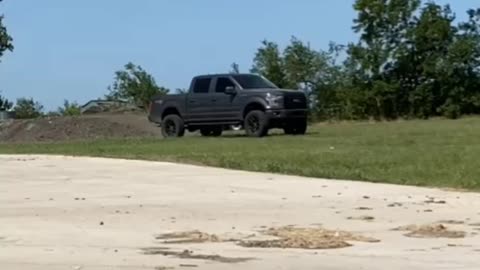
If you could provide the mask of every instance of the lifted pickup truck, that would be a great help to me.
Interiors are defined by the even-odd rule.
[[[280,89],[275,85],[262,76],[251,74],[220,74],[214,75],[198,76],[193,79],[188,94],[156,96],[152,98],[149,110],[149,120],[160,125],[164,137],[180,137],[184,135],[186,129],[191,132],[199,130],[203,136],[220,136],[224,130],[233,125],[244,128],[248,136],[257,137],[266,136],[270,128],[283,128],[286,134],[299,135],[305,134],[307,127],[307,97],[302,91]]]

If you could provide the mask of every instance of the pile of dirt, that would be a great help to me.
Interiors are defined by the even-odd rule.
[[[450,230],[442,224],[434,224],[430,225],[421,225],[423,226],[416,225],[412,225],[400,227],[393,230],[400,231],[406,231],[409,232],[405,234],[405,236],[415,238],[464,238],[466,235],[466,233],[462,231],[454,231]]]
[[[335,231],[318,228],[306,228],[284,227],[278,228],[271,228],[261,233],[278,238],[271,240],[262,240],[242,241],[238,243],[243,247],[256,248],[285,248],[308,249],[330,249],[343,248],[353,246],[348,241],[375,243],[380,241],[376,239],[359,235],[356,235],[352,233],[343,231]]]
[[[54,117],[24,120],[18,120],[3,122],[0,126],[0,143],[24,143],[47,142],[78,140],[84,140],[110,138],[145,137],[160,136],[160,129],[148,121],[145,114],[103,114],[73,117]]]

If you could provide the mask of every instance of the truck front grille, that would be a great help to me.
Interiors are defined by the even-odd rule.
[[[286,95],[285,94],[284,101],[285,109],[305,109],[307,108],[307,104],[305,95],[302,93],[290,93]]]

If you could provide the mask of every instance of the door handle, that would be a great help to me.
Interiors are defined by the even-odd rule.
[[[193,104],[197,102],[193,100],[189,100],[189,103],[192,104]]]
[[[216,102],[218,100],[216,99],[211,99],[212,102]]]

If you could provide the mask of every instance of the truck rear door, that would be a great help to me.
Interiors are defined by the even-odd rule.
[[[213,110],[211,103],[212,98],[210,94],[210,89],[212,86],[212,77],[200,77],[194,79],[189,93],[186,99],[186,110],[187,114],[185,118],[190,122],[197,122],[208,121],[209,118],[212,118]]]

